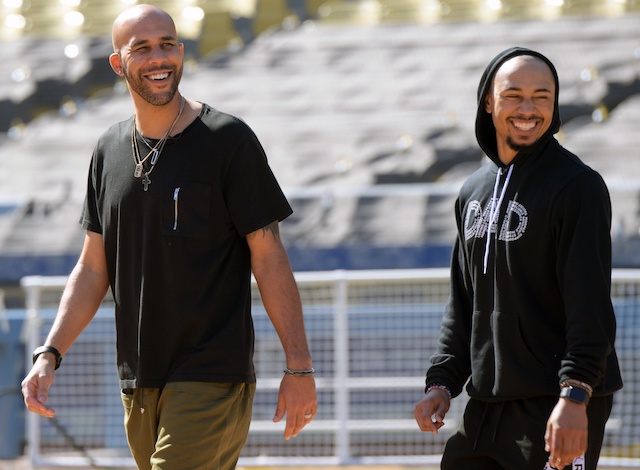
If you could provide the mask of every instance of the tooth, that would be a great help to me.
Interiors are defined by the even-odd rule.
[[[535,125],[535,123],[514,123],[514,124],[518,129],[523,130],[528,130],[532,129]]]

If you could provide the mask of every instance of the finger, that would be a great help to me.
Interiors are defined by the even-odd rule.
[[[24,402],[27,410],[41,415],[45,417],[51,418],[55,416],[54,410],[47,408],[44,404],[48,397],[48,387],[45,386],[42,381],[37,378],[31,378],[33,379],[23,381],[22,386],[22,391],[24,398]]]
[[[563,468],[568,465],[572,465],[573,460],[583,455],[584,451],[581,445],[582,443],[582,439],[574,436],[560,436],[556,434],[550,457],[550,461],[556,468]]]
[[[304,413],[300,412],[295,413],[287,413],[285,432],[284,438],[287,440],[297,437],[297,436],[304,426],[305,424]]]
[[[551,444],[551,448],[549,460],[554,467],[562,469],[566,464],[566,459],[563,450],[562,439],[556,435],[553,440]]]
[[[425,414],[422,407],[418,405],[415,408],[414,413],[414,417],[421,431],[426,432],[431,432],[437,435],[437,429],[436,425],[429,415]]]
[[[317,404],[317,400],[314,400],[311,404],[311,410],[310,412],[312,416],[311,419],[313,420],[317,414],[318,410]]]
[[[315,401],[311,404],[301,409],[308,409],[310,405],[313,408],[309,411],[303,411],[295,413],[296,417],[295,423],[293,429],[294,429],[291,437],[297,437],[300,431],[313,420],[317,412],[317,402]]]
[[[27,387],[27,392],[24,397],[24,402],[26,407],[28,411],[36,413],[42,415],[42,416],[51,418],[55,415],[54,411],[44,405],[44,401],[46,401],[46,396],[44,396],[44,400],[40,399],[42,397],[36,397],[36,395],[32,388]]]
[[[564,455],[566,460],[571,461],[568,463],[571,463],[577,458],[583,455],[586,451],[586,442],[582,442],[584,440],[578,437],[569,441],[570,442],[565,449]]]
[[[32,397],[25,397],[25,404],[28,411],[35,413],[47,418],[51,418],[55,417],[55,411],[52,409],[47,407]]]
[[[282,402],[281,398],[279,398],[277,404],[275,412],[273,419],[273,422],[277,422],[281,421],[285,414],[285,408],[283,403]]]
[[[444,415],[435,414],[433,418],[433,422],[434,426],[438,429],[444,426]]]
[[[550,452],[551,450],[551,437],[548,427],[547,430],[545,433],[544,437],[545,447],[544,446],[545,452]]]
[[[448,404],[442,403],[438,406],[438,407],[433,417],[434,419],[434,424],[438,430],[440,428],[444,425],[444,420],[449,408]]]
[[[557,439],[555,434],[550,428],[545,436],[545,449],[549,454],[549,462],[552,464],[557,463],[559,450],[556,446]]]
[[[293,404],[287,402],[282,407],[283,412],[286,417],[284,436],[285,440],[288,440],[295,437],[304,426],[304,412],[301,407],[297,407]]]

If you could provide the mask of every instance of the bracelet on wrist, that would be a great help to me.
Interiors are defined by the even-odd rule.
[[[58,350],[54,347],[45,345],[46,346],[41,346],[35,349],[32,355],[32,363],[35,364],[36,360],[40,355],[45,353],[49,353],[53,354],[55,359],[54,363],[55,365],[54,369],[56,370],[61,366],[62,356]]]
[[[560,383],[561,389],[570,387],[579,388],[585,391],[590,398],[593,392],[592,387],[588,384],[584,382],[574,379],[566,379]]]
[[[312,368],[304,370],[294,370],[287,368],[286,368],[282,371],[286,374],[294,376],[303,377],[312,375],[316,372],[314,368]]]
[[[427,392],[428,394],[431,390],[436,389],[441,390],[447,393],[447,394],[450,400],[452,396],[451,391],[447,386],[437,383],[431,383],[427,388],[426,394]]]

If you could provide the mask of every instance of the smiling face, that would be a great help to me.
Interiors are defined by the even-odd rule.
[[[555,107],[555,81],[549,66],[541,59],[531,56],[519,56],[505,62],[496,73],[492,87],[486,98],[486,112],[491,114],[496,133],[498,155],[501,161],[506,164],[510,163],[520,150],[533,145],[542,137],[552,124]]]
[[[109,57],[112,68],[120,75],[124,76],[134,99],[138,96],[151,105],[161,106],[171,102],[175,95],[182,75],[184,52],[183,45],[178,42],[175,26],[172,19],[163,11],[147,5],[140,5],[124,12],[114,23],[113,32],[114,53]]]

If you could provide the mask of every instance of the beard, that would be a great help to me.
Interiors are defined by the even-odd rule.
[[[510,136],[508,136],[506,142],[509,147],[513,150],[517,152],[531,148],[537,141],[533,142],[530,144],[519,144],[515,142],[514,141]]]
[[[124,76],[131,91],[133,91],[150,104],[157,106],[162,106],[167,104],[172,101],[178,89],[178,86],[181,80],[183,69],[182,65],[173,69],[172,74],[172,83],[170,88],[167,92],[155,93],[151,91],[142,74],[142,72],[137,76],[130,74],[127,66],[123,63],[123,70]],[[145,73],[154,72],[152,71],[146,71]]]

